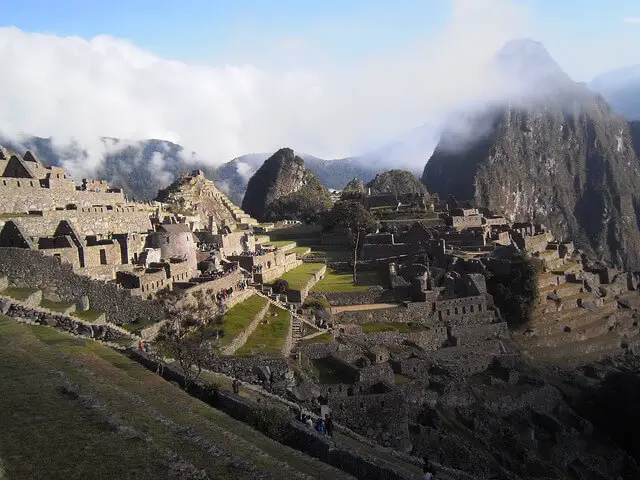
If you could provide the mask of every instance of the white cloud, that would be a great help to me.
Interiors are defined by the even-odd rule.
[[[360,59],[347,66],[319,64],[312,67],[271,70],[250,65],[198,65],[163,59],[123,40],[101,35],[88,41],[78,38],[26,33],[14,28],[0,28],[0,131],[12,137],[23,133],[55,138],[62,145],[72,137],[89,150],[89,158],[75,169],[93,167],[105,151],[122,148],[123,144],[110,145],[98,139],[102,136],[130,139],[160,138],[182,144],[188,152],[196,151],[201,159],[215,165],[249,152],[269,152],[285,145],[320,157],[337,158],[364,152],[425,124],[436,125],[444,113],[457,105],[500,94],[500,86],[486,62],[510,39],[527,35],[529,14],[520,4],[507,0],[454,0],[451,21],[439,31],[429,31],[414,44],[389,54]],[[308,47],[303,40],[284,38],[282,43],[288,50],[303,50]],[[73,168],[73,157],[66,164]]]
[[[624,19],[623,17],[623,22],[629,24],[640,24],[640,17],[625,17]]]

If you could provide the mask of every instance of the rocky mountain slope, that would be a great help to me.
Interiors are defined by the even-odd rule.
[[[511,220],[542,222],[560,237],[574,238],[579,247],[603,260],[628,267],[640,267],[640,236],[638,231],[640,208],[640,164],[634,148],[631,127],[624,119],[613,112],[602,97],[591,92],[585,85],[572,82],[550,57],[540,44],[523,41],[505,48],[496,61],[513,75],[524,75],[528,83],[515,101],[495,106],[477,114],[472,120],[482,134],[470,139],[453,128],[446,132],[424,169],[423,180],[429,191],[444,196],[452,194],[459,199],[474,199],[479,206],[507,215]],[[526,49],[527,55],[517,55],[518,49]],[[526,90],[534,93],[524,97]]]
[[[600,75],[595,78],[589,83],[589,87],[594,91],[601,94],[616,112],[621,115],[630,120],[640,120],[640,64],[628,67],[614,70]]]
[[[366,185],[372,194],[377,194],[390,193],[395,194],[418,193],[427,193],[427,188],[417,178],[417,177],[407,170],[394,169],[385,172],[379,173]]]
[[[236,222],[245,223],[253,223],[252,219],[234,204],[230,200],[212,181],[207,179],[202,171],[197,170],[188,175],[183,175],[165,189],[159,190],[157,200],[169,204],[171,209],[176,213],[199,215],[203,225],[208,225],[209,216],[213,216],[217,225],[229,225]]]
[[[288,148],[282,148],[266,160],[249,181],[242,205],[243,210],[259,220],[272,220],[280,217],[303,220],[309,220],[317,214],[331,208],[331,199],[327,189],[312,172],[305,168],[305,161]]]

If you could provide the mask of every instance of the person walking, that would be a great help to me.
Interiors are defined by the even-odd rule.
[[[326,416],[325,414],[325,421],[326,431],[328,436],[332,437],[333,431],[333,423],[332,419],[328,413]]]

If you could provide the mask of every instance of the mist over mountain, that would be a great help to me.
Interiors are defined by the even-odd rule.
[[[600,93],[617,113],[630,120],[640,120],[640,64],[631,66],[607,72],[600,75],[595,78],[589,83],[589,87],[594,91]]]
[[[500,69],[514,77],[514,84],[533,87],[530,93],[524,87],[505,102],[497,101],[474,113],[451,123],[424,169],[423,180],[429,191],[441,195],[453,194],[459,199],[472,199],[480,206],[507,215],[511,220],[542,222],[558,236],[575,239],[579,247],[613,264],[640,267],[640,236],[638,231],[640,208],[640,164],[633,145],[639,140],[631,134],[636,128],[614,112],[601,96],[592,92],[583,84],[571,81],[539,43],[527,40],[509,43],[495,58]]]

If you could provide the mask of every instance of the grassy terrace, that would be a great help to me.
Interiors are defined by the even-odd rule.
[[[45,299],[44,298],[41,302],[40,306],[51,311],[63,313],[74,305],[71,303],[56,302]]]
[[[302,344],[310,344],[329,343],[333,342],[335,340],[333,336],[328,333],[324,333],[326,334],[323,334],[307,340],[303,340]]]
[[[266,247],[282,247],[297,243],[293,240],[270,240],[263,245]]]
[[[235,355],[251,355],[255,354],[270,355],[278,355],[284,345],[285,340],[288,334],[289,327],[291,320],[291,315],[287,311],[272,305],[264,319],[268,321],[267,325],[261,322],[253,333],[249,337],[244,345],[235,352]],[[275,317],[271,315],[275,313]]]
[[[35,289],[10,287],[1,292],[1,293],[6,296],[10,297],[16,300],[26,300],[30,296],[38,290]]]
[[[2,477],[14,480],[41,479],[126,479],[147,480],[169,478],[251,479],[256,478],[300,478],[303,474],[322,479],[339,478],[339,473],[323,464],[270,440],[246,425],[204,404],[120,354],[96,342],[69,336],[46,327],[20,324],[0,315],[0,404]],[[187,474],[190,468],[201,471],[201,475]],[[247,465],[255,469],[249,472]]]
[[[357,273],[357,284],[352,283],[353,277],[351,272],[339,272],[328,268],[323,279],[318,282],[312,289],[313,292],[329,293],[332,292],[352,292],[367,291],[370,286],[381,285],[385,283],[377,271],[363,271]]]
[[[223,346],[229,345],[239,334],[243,332],[259,312],[268,302],[268,300],[257,295],[253,295],[246,300],[234,306],[224,315],[223,328],[225,334],[220,340],[220,345]]]
[[[370,333],[385,332],[396,331],[402,333],[409,333],[414,332],[421,331],[425,329],[423,326],[414,324],[406,323],[367,323],[362,325],[363,333]]]
[[[72,312],[71,315],[75,317],[88,322],[92,322],[97,320],[102,314],[103,316],[103,312],[91,310],[86,310],[88,311],[76,312]]]
[[[287,281],[291,290],[300,290],[305,287],[314,274],[318,273],[325,265],[322,263],[305,263],[300,266],[293,269],[281,276],[280,278]]]

